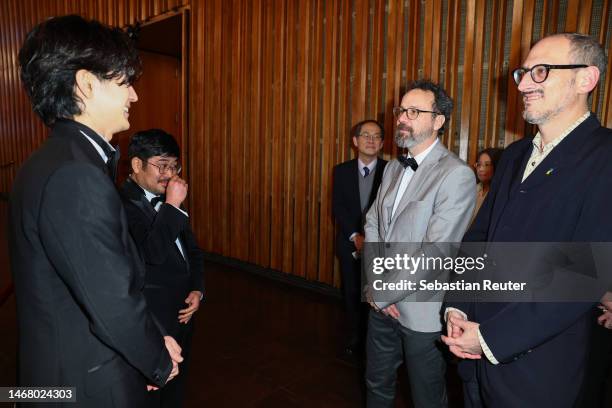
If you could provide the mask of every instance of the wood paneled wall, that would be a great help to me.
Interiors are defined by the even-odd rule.
[[[19,84],[15,60],[21,42],[30,26],[48,16],[75,12],[121,26],[161,14],[181,4],[191,7],[189,98],[189,174],[192,223],[205,250],[325,283],[339,285],[333,254],[334,229],[331,218],[331,167],[354,156],[348,134],[351,125],[367,117],[383,121],[387,136],[384,153],[387,158],[394,156],[392,107],[398,103],[404,86],[412,79],[427,77],[442,82],[457,104],[443,142],[471,164],[481,147],[505,145],[533,130],[522,122],[519,96],[507,73],[525,58],[532,42],[549,33],[575,30],[596,36],[612,53],[610,0],[453,0],[431,1],[409,0],[190,0],[127,0],[69,1],[3,0],[0,5],[0,165],[14,160],[17,166],[43,139],[47,131],[33,116]],[[612,126],[611,66],[591,102],[603,123]],[[7,191],[13,178],[15,165],[0,169],[0,190]]]

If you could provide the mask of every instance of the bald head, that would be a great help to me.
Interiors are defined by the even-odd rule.
[[[593,37],[578,33],[559,33],[544,38],[534,45],[534,47],[540,43],[549,44],[553,41],[557,45],[562,44],[563,50],[569,58],[569,64],[583,64],[596,67],[599,71],[600,75],[606,71],[607,59],[603,48]],[[561,53],[560,49],[556,50]]]

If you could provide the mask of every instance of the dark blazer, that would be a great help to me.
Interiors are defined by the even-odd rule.
[[[532,139],[526,138],[510,145],[502,155],[488,194],[479,213],[463,240],[469,242],[612,242],[612,190],[610,183],[612,176],[612,130],[601,127],[595,116],[591,115],[554,148],[525,181],[520,182],[532,150]],[[502,407],[571,407],[579,389],[586,356],[591,303],[533,303],[490,303],[448,304],[466,312],[469,320],[480,323],[480,330],[484,340],[500,364],[492,365],[485,357],[477,362],[466,361],[461,364],[460,371],[464,379],[472,375],[478,376],[487,406]]]
[[[142,254],[146,264],[145,295],[150,308],[170,335],[177,336],[179,331],[178,312],[188,306],[183,301],[192,290],[204,293],[203,282],[203,253],[197,244],[189,224],[189,218],[170,204],[162,204],[158,213],[146,198],[143,190],[129,177],[121,187],[120,192],[127,214],[130,232]],[[186,257],[185,259],[174,242],[179,238]],[[193,324],[191,319],[188,325]]]
[[[355,159],[341,163],[335,166],[333,172],[333,201],[332,206],[333,214],[338,225],[338,229],[336,251],[348,252],[349,256],[355,249],[354,245],[349,239],[350,235],[355,232],[359,232],[363,234],[363,228],[365,221],[365,214],[372,204],[375,198],[383,176],[385,166],[388,162],[379,157],[377,161],[372,190],[367,205],[366,210],[362,213],[361,209],[359,189],[359,180],[358,159]]]
[[[96,407],[141,407],[146,399],[146,383],[164,386],[172,366],[159,326],[153,320],[141,290],[144,283],[144,267],[129,233],[127,219],[120,199],[103,160],[92,145],[78,130],[95,135],[91,129],[72,121],[62,120],[54,125],[50,136],[24,164],[16,177],[10,197],[10,240],[11,262],[17,305],[19,336],[19,385],[24,386],[76,386],[77,403],[69,406]]]

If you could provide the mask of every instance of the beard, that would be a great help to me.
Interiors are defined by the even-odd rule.
[[[415,133],[413,128],[407,125],[399,124],[396,130],[395,135],[395,142],[397,146],[401,148],[405,148],[409,149],[418,145],[422,143],[429,138],[430,138],[434,131],[433,127],[425,128],[421,132]]]
[[[530,111],[526,108],[523,110],[522,115],[525,121],[531,124],[536,125],[544,124],[564,111],[572,102],[571,94],[568,92],[561,98],[555,106],[543,111]],[[530,92],[539,94],[540,97],[539,102],[544,102],[544,92],[541,88]],[[568,83],[568,88],[572,90],[575,83],[575,79],[571,79]]]

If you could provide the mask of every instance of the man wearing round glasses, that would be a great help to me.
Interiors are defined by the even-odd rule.
[[[582,34],[559,34],[544,38],[533,46],[522,66],[513,71],[513,76],[524,103],[523,117],[527,122],[537,125],[538,131],[534,138],[525,138],[510,145],[502,156],[488,195],[479,213],[463,240],[469,242],[534,242],[563,243],[566,248],[568,242],[612,242],[611,184],[612,174],[612,131],[603,127],[589,109],[588,98],[606,69],[606,58],[603,49],[594,39]],[[448,337],[443,336],[443,340],[455,355],[466,360],[460,364],[460,372],[465,384],[476,383],[476,391],[467,395],[466,406],[481,406],[480,396],[487,407],[573,407],[583,376],[588,346],[590,310],[606,289],[607,283],[601,285],[601,293],[594,294],[593,303],[569,301],[559,292],[559,302],[451,303],[447,309]],[[566,253],[568,263],[575,262],[570,253]],[[509,276],[511,267],[506,269]]]
[[[146,263],[146,271],[144,293],[149,308],[162,325],[177,341],[181,347],[184,360],[180,366],[180,374],[164,388],[149,394],[152,407],[181,407],[185,396],[185,381],[193,326],[192,317],[199,308],[203,295],[203,253],[197,244],[190,227],[188,214],[180,207],[187,196],[187,183],[177,175],[181,172],[179,146],[171,135],[158,128],[136,133],[130,141],[128,152],[131,168],[131,174],[120,190],[127,215],[130,232]]]
[[[343,297],[347,320],[348,334],[344,352],[345,357],[353,358],[361,354],[364,344],[367,309],[361,302],[362,281],[361,276],[361,252],[365,235],[363,229],[365,214],[372,204],[381,181],[386,161],[378,156],[384,144],[384,132],[380,123],[372,119],[359,122],[352,128],[351,139],[357,152],[357,158],[336,165],[333,170],[333,191],[332,206],[334,218],[338,225],[335,250],[340,264]]]

